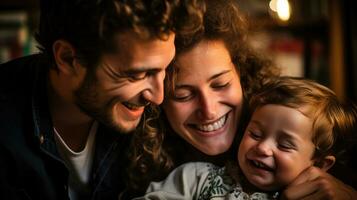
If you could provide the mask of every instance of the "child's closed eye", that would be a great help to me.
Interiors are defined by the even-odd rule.
[[[279,141],[278,144],[278,148],[284,151],[286,151],[295,150],[296,148],[295,144],[293,142],[289,141]]]
[[[248,132],[251,138],[256,139],[254,140],[258,140],[262,138],[263,136],[260,132],[249,130],[248,131]]]

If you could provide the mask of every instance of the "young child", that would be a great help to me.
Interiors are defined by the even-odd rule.
[[[334,164],[335,160],[343,151],[347,140],[352,134],[351,132],[356,124],[357,110],[354,105],[345,105],[339,102],[335,94],[327,88],[315,82],[300,78],[282,77],[272,83],[267,84],[262,91],[252,97],[250,103],[251,117],[240,144],[237,158],[239,165],[221,168],[209,163],[195,162],[182,165],[174,170],[164,181],[151,183],[146,195],[140,199],[195,199],[199,200],[208,199],[255,199],[259,200],[270,199],[277,199],[281,190],[290,183],[303,171],[311,166],[317,166],[326,171]]]

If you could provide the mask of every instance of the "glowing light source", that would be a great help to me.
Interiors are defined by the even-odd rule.
[[[290,16],[290,8],[288,0],[277,0],[277,10],[278,16],[281,20],[285,21],[289,20]]]
[[[276,0],[272,0],[269,2],[269,6],[272,11],[277,12],[276,6],[277,4],[276,5]]]
[[[269,4],[270,9],[275,12],[276,12],[280,20],[285,21],[289,20],[291,14],[290,9],[289,1],[287,0],[271,0]]]

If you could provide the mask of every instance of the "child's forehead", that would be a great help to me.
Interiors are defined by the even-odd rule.
[[[307,117],[309,117],[310,116],[312,112],[316,111],[316,107],[313,105],[307,104],[309,103],[300,104],[288,102],[285,102],[281,103],[264,103],[258,106],[254,109],[252,113],[253,113],[262,108],[270,105],[271,106],[280,106],[288,108],[293,109],[299,112]]]
[[[304,112],[306,111],[304,107],[298,107],[296,108],[288,106],[276,104],[267,104],[260,107],[255,110],[250,120],[251,124],[256,126],[267,131],[278,132],[285,132],[298,133],[305,132],[310,135],[313,125],[313,120],[308,116]]]

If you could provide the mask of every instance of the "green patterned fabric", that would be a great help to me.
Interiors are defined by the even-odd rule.
[[[244,192],[240,183],[236,183],[228,174],[225,168],[221,168],[209,163],[196,162],[192,163],[189,163],[182,165],[174,170],[164,181],[151,183],[147,191],[147,194],[143,197],[137,198],[134,200],[145,199],[188,200],[188,199],[201,200],[273,200],[278,198],[278,193],[271,194],[258,192],[251,194]]]

